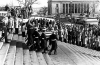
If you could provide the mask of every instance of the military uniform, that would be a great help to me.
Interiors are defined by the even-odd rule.
[[[40,37],[40,39],[41,43],[40,41],[41,50],[43,50],[43,53],[46,53],[47,49],[48,51],[47,45],[47,41],[46,36],[43,32]]]
[[[26,25],[27,27],[28,41],[27,44],[29,46],[33,44],[33,35],[34,29],[32,24],[28,22]]]
[[[40,51],[40,47],[41,49],[40,44],[40,36],[39,32],[35,30],[35,32],[34,30],[32,37],[33,35],[33,42],[34,48],[36,51]]]
[[[49,40],[49,45],[52,45],[51,49],[49,53],[51,56],[51,53],[54,49],[54,54],[57,54],[57,38],[56,34],[52,33],[54,34],[50,35]]]

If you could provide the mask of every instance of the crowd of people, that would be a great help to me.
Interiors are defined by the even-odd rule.
[[[39,29],[40,31],[41,27],[45,27],[44,28],[46,27],[46,29],[53,32],[53,34],[54,32],[56,36],[51,37],[50,35],[49,38],[46,39],[49,40],[51,38],[55,38],[57,40],[61,40],[59,41],[63,42],[76,45],[83,47],[89,48],[95,50],[99,51],[100,47],[100,43],[99,40],[100,42],[100,37],[98,36],[100,36],[99,32],[100,28],[98,26],[94,25],[87,24],[85,25],[74,24],[72,25],[65,25],[65,24],[58,21],[50,21],[52,20],[49,21],[45,19],[38,19],[40,20],[36,19],[34,19],[30,21],[33,25],[34,24],[34,26],[38,27],[38,30],[37,30],[39,34]],[[34,30],[30,30],[29,33],[28,37],[29,36],[33,36],[32,35],[30,35],[34,33],[30,32]],[[57,45],[55,44],[53,48],[57,48]],[[28,43],[28,44],[31,43],[32,45],[31,41],[29,42]],[[35,25],[36,23],[37,25],[38,26]],[[44,33],[43,30],[42,33]],[[31,22],[33,21],[34,23]],[[46,34],[45,35],[46,37]]]
[[[69,25],[65,25],[65,24],[58,21],[46,19],[47,18],[38,18],[40,19],[30,18],[26,23],[21,20],[16,17],[12,18],[14,17],[9,16],[8,18],[8,22],[7,22],[4,24],[3,24],[2,28],[4,32],[5,40],[5,42],[8,42],[7,37],[7,32],[12,33],[19,34],[19,32],[22,32],[22,36],[24,41],[26,41],[26,37],[28,41],[27,42],[26,44],[29,48],[31,52],[31,50],[38,51],[43,51],[43,53],[45,53],[49,51],[49,54],[51,54],[51,53],[54,49],[54,54],[57,54],[57,40],[61,40],[59,41],[63,42],[76,45],[92,49],[100,51],[99,50],[100,48],[100,44],[99,40],[100,42],[99,38],[100,39],[99,35],[100,37],[99,30],[100,28],[98,26],[92,25],[81,25],[77,24]],[[49,36],[44,32],[52,32]],[[49,46],[48,44],[49,41]]]
[[[28,41],[27,42],[26,44],[29,48],[31,52],[31,50],[38,51],[43,51],[43,53],[45,53],[49,50],[48,47],[47,43],[49,40],[49,45],[51,48],[50,52],[49,53],[50,55],[52,51],[55,50],[54,54],[57,54],[56,48],[57,50],[57,44],[56,40],[57,38],[53,29],[53,28],[55,25],[55,21],[50,20],[46,19],[34,19],[30,20],[29,18],[28,22],[24,23],[26,22],[22,22],[24,21],[19,19],[20,18],[15,17],[13,18],[12,16],[8,16],[8,22],[5,22],[5,20],[1,20],[4,21],[0,23],[2,29],[2,33],[5,35],[3,35],[5,38],[5,42],[8,43],[10,42],[8,41],[7,36],[8,36],[7,33],[14,34],[20,34],[21,31],[21,33],[24,41],[25,43],[26,37]],[[52,31],[53,32],[47,39],[46,33],[45,35],[46,28],[48,31]]]
[[[100,28],[98,26],[94,25],[87,24],[85,25],[73,24],[75,25],[67,25],[61,28],[59,32],[58,30],[58,35],[60,40],[68,43],[80,46],[92,49],[97,50],[99,50],[100,48],[100,44],[99,40],[100,42],[99,36],[100,36],[99,32]],[[61,24],[60,28],[62,26]]]

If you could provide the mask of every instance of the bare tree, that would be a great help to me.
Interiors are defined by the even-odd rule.
[[[38,14],[42,15],[46,15],[47,11],[48,11],[48,7],[42,7],[38,12]]]
[[[35,2],[37,2],[37,0],[17,0],[18,2],[24,6],[25,10],[23,11],[27,12],[23,14],[27,14],[25,16],[25,18],[29,18],[31,15],[33,10],[32,9],[32,4],[39,4]],[[23,16],[24,18],[24,15]]]
[[[30,6],[36,2],[38,0],[23,0],[25,1],[21,0],[17,0],[19,3],[25,6]]]

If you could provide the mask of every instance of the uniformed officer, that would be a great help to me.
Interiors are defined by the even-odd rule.
[[[51,56],[51,53],[54,49],[54,54],[57,54],[57,37],[54,31],[50,36],[49,39],[49,45],[51,45],[52,46],[49,53]]]
[[[33,44],[33,33],[35,29],[34,28],[34,23],[33,25],[32,21],[29,20],[26,24],[27,29],[28,39],[27,46],[29,46]]]
[[[41,50],[43,50],[43,53],[46,53],[47,49],[48,51],[47,45],[47,41],[46,36],[44,32],[43,31],[40,37],[40,39],[41,43],[40,41]]]
[[[41,49],[40,44],[40,35],[37,28],[36,30],[35,28],[35,32],[34,30],[32,37],[33,35],[33,38],[34,50],[38,52],[39,51],[41,50],[40,47]]]

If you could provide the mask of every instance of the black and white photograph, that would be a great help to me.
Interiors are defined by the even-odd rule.
[[[100,0],[0,0],[0,65],[100,65]]]

